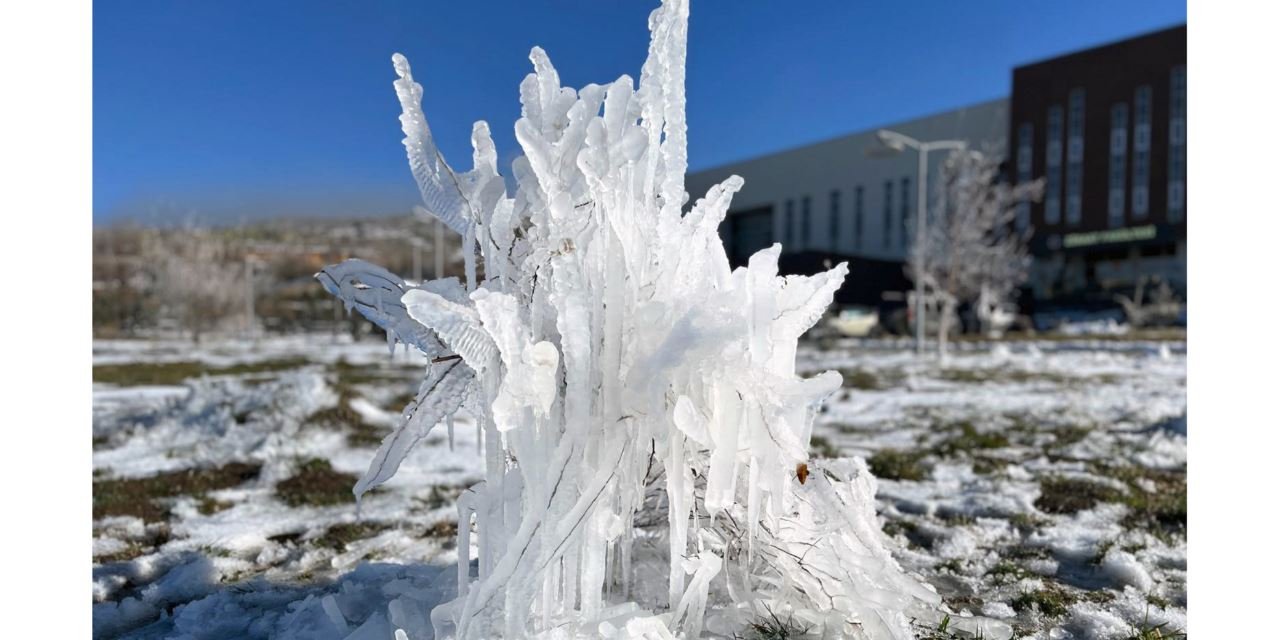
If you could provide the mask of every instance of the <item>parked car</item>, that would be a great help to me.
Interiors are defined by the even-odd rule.
[[[856,306],[851,306],[842,309],[828,320],[827,324],[839,334],[848,337],[865,337],[872,334],[879,325],[879,315],[876,309],[868,307]]]

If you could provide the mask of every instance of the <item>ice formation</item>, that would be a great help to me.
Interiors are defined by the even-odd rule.
[[[533,48],[533,71],[520,85],[521,116],[514,129],[524,153],[511,164],[516,188],[506,189],[486,122],[473,125],[473,170],[456,173],[439,153],[421,108],[422,90],[403,55],[393,56],[405,148],[427,212],[464,238],[465,280],[443,279],[412,286],[382,268],[353,259],[317,274],[328,290],[385,330],[392,348],[405,342],[433,359],[419,392],[355,489],[357,496],[391,477],[411,447],[462,407],[475,416],[481,431],[487,476],[458,499],[458,597],[432,611],[435,637],[479,638],[568,637],[669,638],[732,633],[773,612],[832,638],[911,638],[911,620],[937,620],[939,596],[901,570],[887,551],[874,512],[874,480],[860,459],[820,465],[807,454],[815,408],[842,383],[836,371],[801,379],[795,372],[796,341],[822,314],[848,271],[845,263],[815,276],[778,276],[778,244],[755,254],[745,268],[731,269],[717,231],[742,178],[732,176],[684,211],[686,158],[684,77],[688,0],[667,0],[650,15],[651,46],[637,86],[630,77],[577,90],[563,87],[545,51]],[[970,618],[989,638],[1007,635],[1003,628]],[[469,562],[474,520],[478,570]]]

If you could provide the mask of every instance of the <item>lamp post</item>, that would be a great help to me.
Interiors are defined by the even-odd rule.
[[[947,149],[958,150],[967,148],[967,142],[962,140],[946,140],[923,142],[900,133],[882,128],[876,135],[880,146],[867,151],[872,154],[880,155],[886,152],[895,155],[909,148],[915,150],[918,156],[917,197],[914,262],[915,280],[915,313],[916,335],[915,344],[917,353],[923,353],[925,326],[925,313],[923,283],[921,275],[923,257],[919,248],[923,246],[925,240],[927,195],[928,153],[935,150]]]

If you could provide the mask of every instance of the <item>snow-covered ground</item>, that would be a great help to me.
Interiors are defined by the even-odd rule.
[[[846,343],[800,353],[802,370],[841,369],[847,383],[815,427],[815,449],[830,455],[865,455],[879,478],[878,505],[886,530],[898,541],[897,559],[937,588],[952,609],[1006,619],[1023,636],[1042,638],[1128,638],[1143,630],[1159,629],[1166,636],[1186,628],[1186,365],[1184,344],[1096,342],[959,344],[960,350],[941,365],[934,356],[919,358],[898,344]]]
[[[421,376],[422,359],[373,341],[356,343],[326,335],[200,345],[159,341],[98,341],[94,348],[94,628],[97,637],[292,638],[391,638],[394,628],[423,628],[432,604],[453,596],[457,494],[483,475],[473,426],[463,418],[454,425],[453,444],[443,425],[421,444],[391,481],[363,499],[358,516],[350,489]],[[902,342],[848,341],[802,347],[798,367],[808,373],[835,367],[845,375],[845,387],[829,403],[815,428],[814,455],[864,455],[881,478],[877,505],[901,563],[933,584],[957,616],[967,612],[1005,619],[1025,638],[1126,638],[1156,627],[1166,636],[1185,628],[1186,585],[1185,485],[1186,453],[1185,347],[1181,343],[1081,341],[960,344],[946,363],[912,354]]]

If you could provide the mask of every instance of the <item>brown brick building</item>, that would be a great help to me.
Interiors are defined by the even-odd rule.
[[[1013,71],[1007,151],[1010,179],[1021,182],[1044,178],[1046,190],[1042,201],[1020,205],[1018,224],[1032,226],[1034,263],[1031,285],[1037,300],[1075,301],[1106,300],[1114,293],[1128,293],[1140,278],[1159,277],[1185,295],[1186,269],[1186,29],[1185,25],[1019,67]]]

